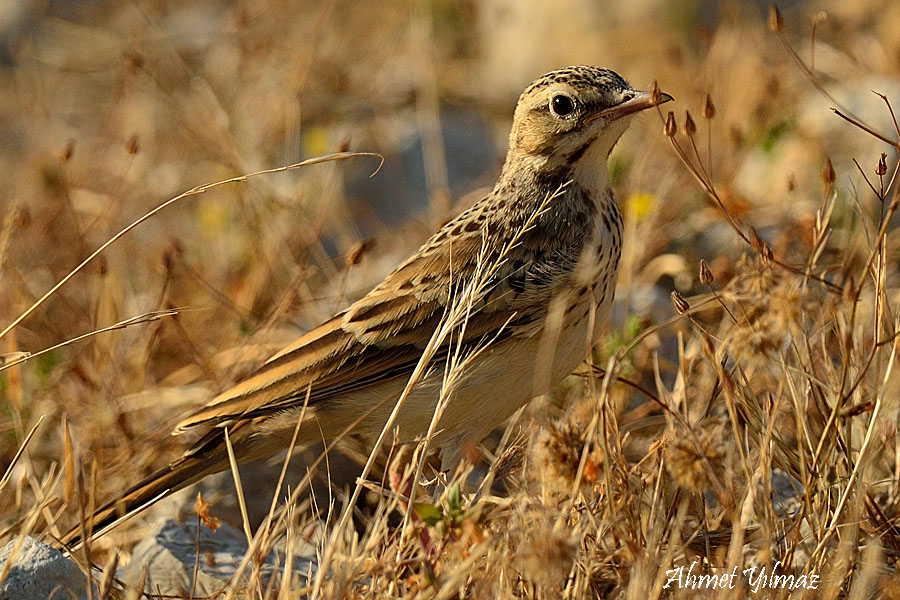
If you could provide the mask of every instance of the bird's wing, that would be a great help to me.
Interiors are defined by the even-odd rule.
[[[481,272],[487,282],[475,308],[466,320],[462,342],[464,347],[511,334],[519,326],[534,322],[535,315],[522,311],[515,301],[517,294],[510,286],[514,269],[523,269],[523,260],[510,261],[509,255],[519,253],[517,248],[506,254],[500,249],[486,252],[483,241],[488,234],[483,219],[474,218],[470,209],[443,227],[410,258],[361,300],[297,340],[270,359],[258,372],[223,393],[181,422],[176,429],[177,433],[199,426],[223,425],[269,414],[308,402],[310,407],[336,396],[359,390],[396,377],[410,376],[429,340],[445,315],[457,288],[472,281]],[[436,359],[447,355],[450,339],[439,349]]]

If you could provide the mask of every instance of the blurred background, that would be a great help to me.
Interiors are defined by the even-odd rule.
[[[863,186],[853,157],[869,171],[884,148],[829,111],[837,101],[881,132],[894,131],[890,114],[872,89],[900,100],[900,4],[893,0],[781,2],[785,35],[833,98],[816,89],[766,24],[767,2],[450,0],[370,2],[338,0],[169,1],[25,0],[0,4],[0,250],[0,325],[5,327],[104,241],[145,212],[192,187],[340,150],[378,151],[386,160],[376,175],[377,159],[359,158],[236,182],[180,201],[128,233],[0,341],[0,353],[33,352],[131,317],[171,307],[178,315],[95,336],[0,373],[0,464],[8,463],[39,415],[47,418],[14,478],[21,493],[0,498],[0,510],[9,511],[28,493],[40,497],[40,478],[62,460],[64,414],[80,456],[98,460],[100,497],[171,459],[181,441],[167,435],[182,413],[236,381],[277,349],[365,292],[447,219],[490,189],[500,170],[517,95],[534,79],[550,69],[585,62],[615,69],[638,88],[659,81],[681,128],[687,108],[698,125],[697,144],[730,211],[763,234],[777,255],[790,259],[808,249],[808,233],[822,199],[820,173],[829,156],[845,191]],[[668,292],[697,290],[696,261],[707,259],[718,283],[726,284],[745,248],[670,149],[661,113],[648,111],[618,145],[609,167],[628,222],[616,309],[602,354],[649,326],[674,316]],[[629,359],[637,379],[651,372],[651,352],[665,346],[669,333],[649,336]],[[879,210],[875,205],[849,201],[838,216]],[[702,117],[707,93],[716,109],[712,120]]]

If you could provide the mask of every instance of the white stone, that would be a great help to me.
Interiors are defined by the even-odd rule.
[[[5,569],[8,561],[12,560],[12,564],[6,577],[0,585],[0,600],[70,600],[74,598],[84,599],[86,595],[86,576],[75,563],[63,556],[61,552],[29,536],[23,538],[14,539],[0,550],[0,569]],[[21,539],[21,544],[15,548]]]
[[[196,519],[191,519],[186,523],[179,523],[173,519],[166,519],[151,531],[146,539],[136,546],[130,562],[117,572],[117,577],[128,585],[134,586],[138,584],[145,568],[147,572],[144,589],[148,593],[179,596],[193,593],[194,597],[213,596],[221,592],[231,581],[247,550],[247,543],[243,533],[224,522],[215,533],[204,526],[197,528]],[[298,581],[305,581],[316,573],[315,558],[299,557],[294,560],[293,572]],[[282,553],[279,558],[268,556],[263,568],[263,582],[275,572],[282,573],[284,557]],[[240,588],[246,585],[252,567],[245,570],[237,583]],[[196,585],[192,582],[195,564],[197,569]],[[200,555],[197,561],[197,548]]]

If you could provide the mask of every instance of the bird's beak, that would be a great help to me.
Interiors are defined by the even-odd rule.
[[[637,91],[632,98],[619,104],[606,109],[585,119],[585,123],[589,123],[593,121],[601,118],[608,122],[616,120],[628,115],[654,107],[674,99],[671,95],[657,91],[655,95],[652,91]]]

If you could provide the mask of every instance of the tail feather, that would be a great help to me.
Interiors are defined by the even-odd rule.
[[[73,549],[83,543],[85,536],[93,537],[123,517],[131,515],[172,493],[182,489],[212,474],[228,469],[230,465],[224,429],[217,427],[207,432],[180,458],[136,484],[117,498],[94,511],[92,515],[66,533],[60,540],[62,547]],[[263,437],[252,435],[249,419],[235,423],[229,429],[233,449],[237,462],[242,463],[269,455],[290,444],[280,435],[271,435]]]
[[[84,535],[91,536],[101,531],[121,518],[139,509],[145,508],[161,498],[186,487],[208,475],[225,469],[228,465],[227,461],[210,461],[208,457],[185,456],[146,478],[128,490],[123,495],[99,508],[84,523],[80,523],[67,532],[61,539],[62,546],[71,549],[82,544]]]

